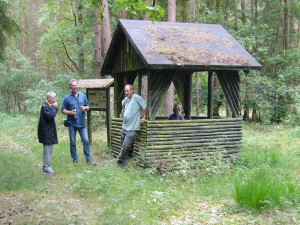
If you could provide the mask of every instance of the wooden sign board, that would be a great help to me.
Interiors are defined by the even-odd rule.
[[[91,110],[92,109],[100,109],[105,110],[107,106],[107,101],[106,90],[102,89],[87,89],[87,97],[89,101]]]

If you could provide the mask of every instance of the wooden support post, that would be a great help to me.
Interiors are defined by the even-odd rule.
[[[207,117],[210,119],[214,118],[213,117],[213,89],[214,81],[213,83],[214,77],[214,76],[213,72],[208,72],[208,95],[207,112]]]
[[[138,75],[138,90],[137,90],[139,95],[141,95],[141,94],[142,90],[141,92],[142,88],[142,76],[140,72]]]
[[[110,88],[107,88],[106,91],[106,98],[107,96],[106,101],[107,101],[106,104],[107,108],[106,109],[106,118],[107,134],[107,144],[110,148],[111,144],[111,125],[110,108]]]
[[[184,101],[185,107],[186,119],[191,119],[191,113],[192,97],[192,76],[193,74],[191,73],[187,75],[186,76],[186,86],[184,92],[185,90],[186,95],[184,96],[186,96],[185,103]]]
[[[88,111],[87,112],[87,121],[88,135],[90,144],[92,144],[92,136],[91,121],[91,110],[90,110]]]

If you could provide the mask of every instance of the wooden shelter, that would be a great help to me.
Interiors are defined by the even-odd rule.
[[[239,152],[242,139],[242,121],[240,116],[239,89],[239,70],[248,71],[254,69],[260,69],[261,65],[220,25],[170,22],[158,22],[131,20],[119,20],[110,46],[101,71],[102,75],[111,74],[114,79],[114,116],[112,120],[112,154],[117,155],[120,149],[120,134],[122,121],[120,117],[121,107],[121,102],[124,97],[124,85],[128,83],[133,84],[138,87],[137,92],[146,98],[148,109],[148,120],[142,126],[134,145],[134,157],[140,166],[157,166],[162,163],[168,163],[175,162],[174,158],[201,159],[216,152],[221,152],[224,157],[228,157],[233,153]],[[193,72],[208,71],[208,85],[207,116],[203,118],[191,116],[192,82]],[[175,121],[158,118],[157,114],[164,96],[172,81],[182,105],[182,109],[187,120]],[[232,118],[213,118],[213,76],[217,76],[232,113]],[[142,85],[146,86],[146,93],[141,93]],[[147,82],[142,83],[143,76],[147,76]]]

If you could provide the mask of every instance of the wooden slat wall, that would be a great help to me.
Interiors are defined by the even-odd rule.
[[[174,158],[184,158],[188,160],[193,159],[202,159],[217,152],[222,152],[223,157],[229,157],[233,154],[239,152],[242,142],[242,122],[241,118],[224,118],[220,119],[209,119],[177,121],[167,120],[161,120],[147,121],[147,123],[141,126],[141,129],[134,145],[134,157],[137,161],[137,164],[144,167],[157,167],[163,161],[167,162],[174,161]],[[122,121],[121,119],[112,119],[112,153],[115,157],[118,155],[120,148],[120,133]]]
[[[125,38],[121,39],[120,48],[116,49],[114,49],[116,52],[116,57],[115,57],[113,66],[111,74],[121,73],[128,72],[136,71],[144,69],[148,68],[147,67],[146,63],[142,57],[138,54],[136,50],[129,41]]]

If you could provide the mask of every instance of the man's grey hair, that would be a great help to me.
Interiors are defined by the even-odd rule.
[[[131,84],[126,84],[125,87],[127,86],[132,90],[134,91],[134,86]]]

